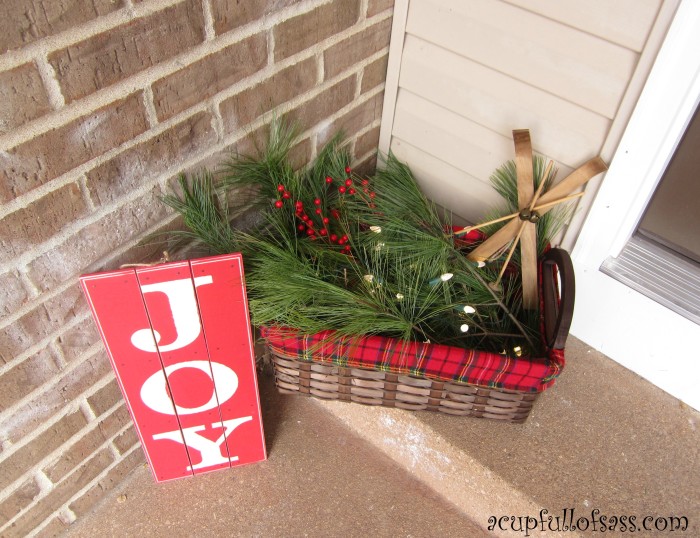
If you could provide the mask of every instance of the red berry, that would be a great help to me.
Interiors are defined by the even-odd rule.
[[[315,211],[316,214],[320,215],[322,212],[321,208],[317,208]]]
[[[321,200],[318,198],[317,197],[314,201],[314,204],[317,205],[321,205]]]
[[[348,191],[349,194],[352,195],[356,194],[356,190],[354,188],[350,188]]]
[[[348,237],[347,235],[343,235],[341,238],[341,239],[343,242],[347,242],[349,238]]]
[[[297,228],[298,228],[299,231],[304,231],[305,229],[305,225],[303,224],[299,224]]]
[[[277,191],[279,192],[283,192],[285,191],[285,187],[281,184],[280,183],[277,187]]]
[[[301,217],[303,221],[308,221],[309,219],[309,217],[305,214],[304,213]]]
[[[303,208],[303,203],[299,200],[295,202],[295,206],[298,210],[299,209]]]
[[[351,169],[348,165],[346,168],[345,166],[345,172],[349,174],[350,172],[351,174]]]
[[[330,219],[328,217],[324,217],[323,216],[322,221],[324,224],[328,224]]]
[[[324,228],[319,231],[320,235],[325,236],[326,236],[328,232],[327,229]]]
[[[350,252],[351,251],[351,247],[348,245],[346,245],[343,250],[347,252]]]
[[[332,242],[336,242],[338,238],[336,234],[332,234],[331,236],[330,234],[330,239]]]
[[[277,200],[274,205],[275,205],[276,208],[282,208],[283,206],[283,201],[279,200]]]
[[[313,228],[314,224],[313,223],[310,219],[304,224],[306,224],[308,228]]]
[[[363,179],[361,182],[361,183],[363,186],[367,186],[369,183],[370,182],[366,179]]]
[[[346,191],[347,190],[345,186],[340,186],[338,189],[341,194],[344,194]]]
[[[313,228],[308,228],[306,232],[308,236],[309,235],[310,236],[315,234],[315,230],[311,229]]]
[[[376,193],[374,192],[370,192],[369,194],[370,198],[374,199],[376,195]]]
[[[348,178],[345,181],[345,185],[348,186],[352,185],[352,179]]]
[[[327,184],[331,184],[333,181],[333,179],[329,176],[328,175],[325,179],[325,180]]]
[[[282,196],[285,199],[289,199],[291,197],[290,193],[285,191]]]

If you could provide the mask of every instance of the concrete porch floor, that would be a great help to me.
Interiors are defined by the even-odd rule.
[[[599,516],[635,516],[636,534],[647,536],[700,536],[700,414],[573,338],[567,344],[567,367],[557,383],[541,396],[526,424],[516,425],[423,412],[416,413],[277,394],[270,376],[260,376],[268,455],[266,462],[164,484],[154,484],[148,468],[140,467],[91,513],[68,528],[67,536],[365,536],[462,537],[527,535],[510,529],[488,531],[489,516],[539,517],[543,508],[556,518],[567,508],[592,523],[592,511],[599,510]],[[528,531],[529,536],[594,536],[600,534],[600,522],[596,531]],[[656,531],[671,516],[688,518],[689,526],[685,532]],[[652,516],[650,531],[641,527],[646,516]],[[618,531],[605,533],[610,536],[631,534]]]

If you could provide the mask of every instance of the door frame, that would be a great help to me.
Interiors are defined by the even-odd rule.
[[[688,320],[602,273],[599,266],[608,258],[617,256],[632,235],[700,99],[700,9],[700,1],[682,0],[604,180],[576,241],[572,253],[577,279],[577,303],[571,333],[593,347],[696,409],[700,409],[700,326]]]

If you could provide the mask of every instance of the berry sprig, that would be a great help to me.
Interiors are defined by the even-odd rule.
[[[277,186],[277,199],[274,203],[275,208],[280,209],[284,207],[286,200],[294,199],[294,212],[297,231],[312,241],[321,240],[335,248],[341,247],[341,253],[351,254],[350,238],[346,233],[337,231],[338,224],[336,224],[340,219],[344,196],[360,195],[353,179],[351,167],[347,166],[344,170],[345,176],[336,180],[330,175],[326,175],[321,192],[329,195],[329,189],[337,188],[339,196],[340,207],[328,206],[327,200],[333,196],[327,197],[322,194],[313,199],[313,204],[309,203],[306,207],[301,195],[297,200],[282,183]],[[365,195],[371,195],[367,187],[369,183],[366,179],[362,181],[362,190]]]

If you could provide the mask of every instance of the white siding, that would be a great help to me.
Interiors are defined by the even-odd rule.
[[[614,126],[629,115],[630,99],[635,102],[649,66],[640,67],[640,57],[654,57],[660,40],[649,36],[665,32],[669,17],[658,14],[675,10],[676,1],[646,0],[397,0],[397,11],[407,9],[404,26],[394,28],[389,69],[398,88],[387,90],[380,150],[391,150],[411,166],[427,194],[462,218],[476,223],[499,199],[491,189],[488,178],[495,168],[513,157],[512,129],[530,128],[535,151],[555,160],[561,178],[586,160],[617,144],[609,138],[620,135]]]

